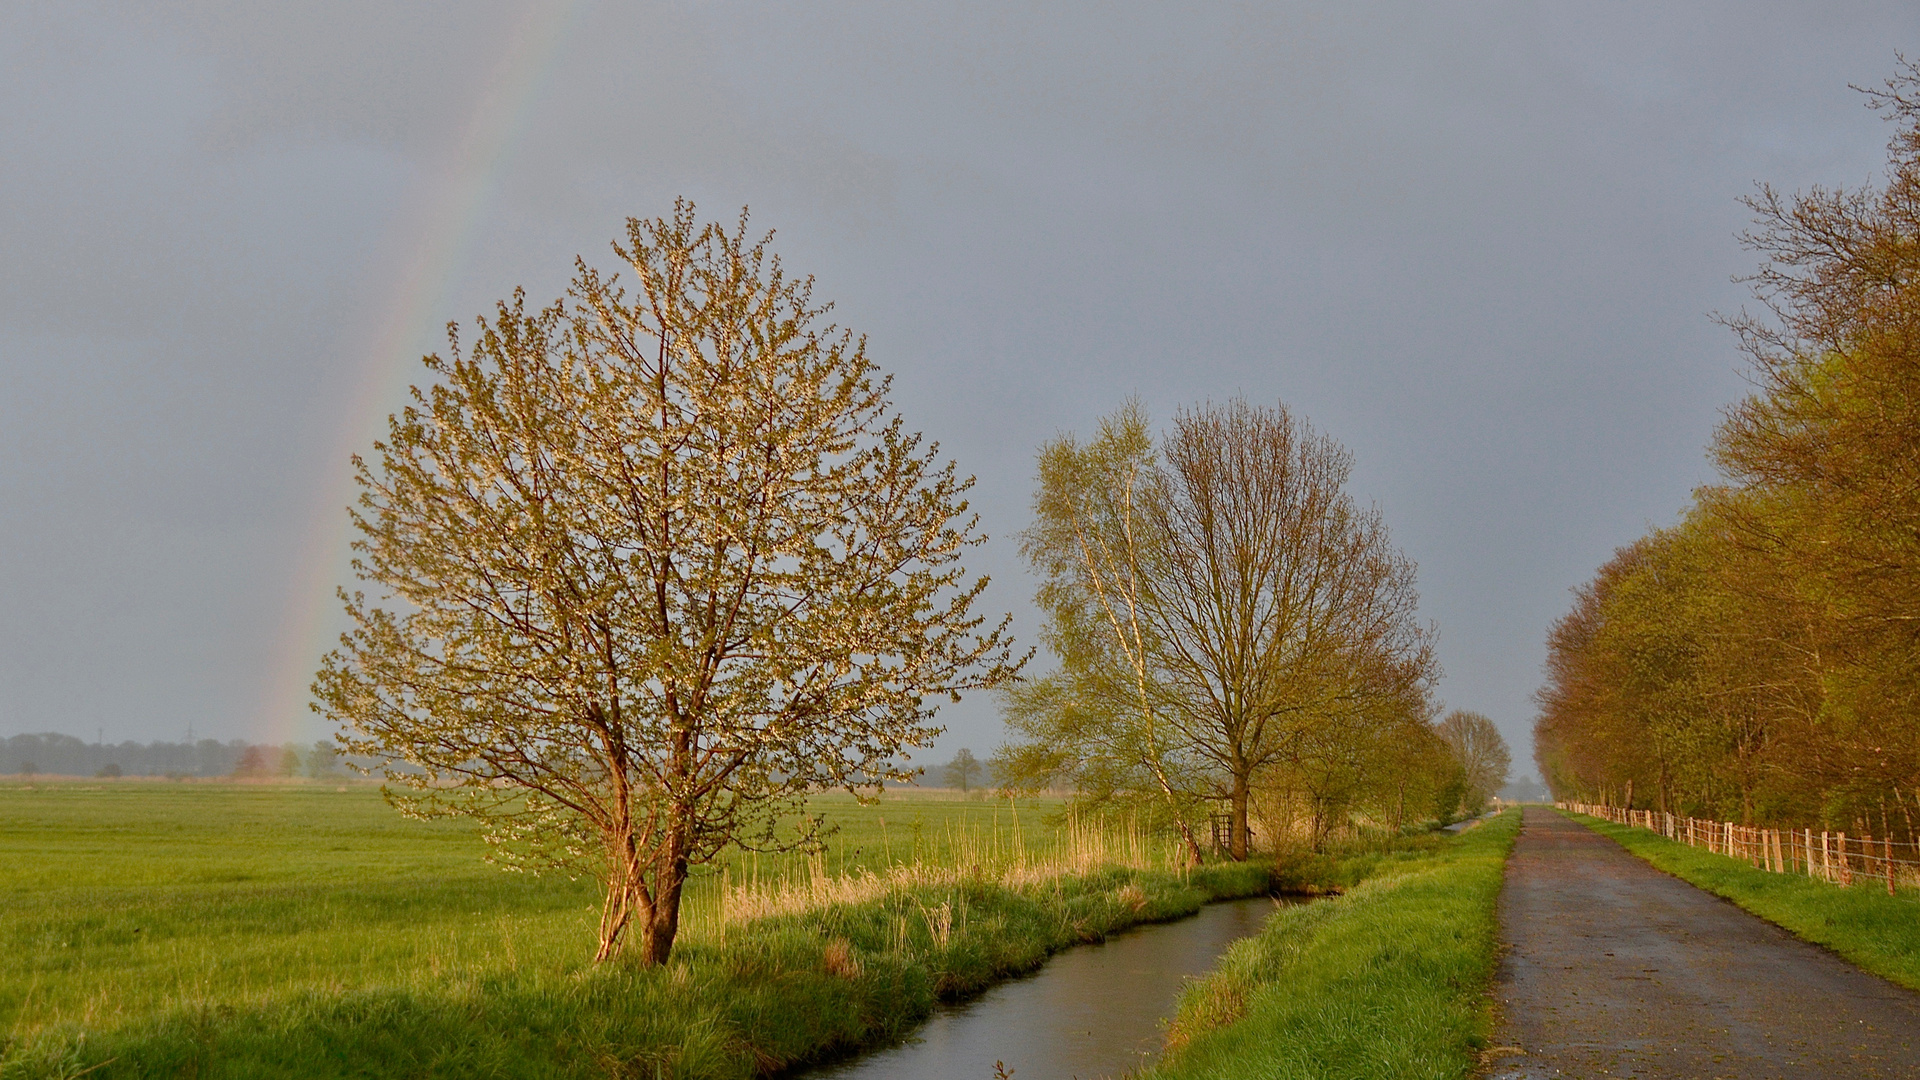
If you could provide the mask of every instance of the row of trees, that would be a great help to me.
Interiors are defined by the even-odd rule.
[[[1464,768],[1432,725],[1431,690],[1437,674],[1431,628],[1418,623],[1413,564],[1392,546],[1378,512],[1355,504],[1345,487],[1352,463],[1349,452],[1287,411],[1236,401],[1182,410],[1158,445],[1142,408],[1131,404],[1105,420],[1091,441],[1064,436],[1041,449],[1034,524],[1022,536],[1022,550],[1042,584],[1036,594],[1058,670],[1007,690],[1005,718],[1021,739],[1000,749],[994,765],[1009,787],[1069,787],[1090,805],[1122,801],[1147,809],[1179,831],[1196,861],[1203,854],[1196,823],[1204,814],[1225,813],[1231,857],[1246,858],[1256,820],[1271,839],[1296,830],[1317,845],[1359,814],[1393,827],[1442,803],[1448,813],[1469,797]],[[1503,763],[1496,777],[1479,768],[1471,785],[1483,795],[1505,779]]]
[[[1885,185],[1786,196],[1764,186],[1750,202],[1758,221],[1748,240],[1766,259],[1752,283],[1768,313],[1729,320],[1751,360],[1756,392],[1729,410],[1711,448],[1725,482],[1699,491],[1685,518],[1620,550],[1577,595],[1573,610],[1553,627],[1536,731],[1538,762],[1555,795],[1773,824],[1821,824],[1879,835],[1914,836],[1920,801],[1920,68],[1910,66],[1870,98],[1897,126]]]
[[[972,482],[904,425],[862,340],[828,323],[808,279],[787,277],[764,237],[699,221],[684,201],[670,217],[633,221],[614,251],[627,282],[580,264],[566,296],[535,312],[519,293],[444,354],[424,358],[430,378],[357,468],[355,574],[372,594],[341,592],[351,627],[316,675],[317,711],[340,726],[346,751],[383,760],[403,812],[475,817],[500,862],[595,874],[606,886],[597,957],[613,957],[635,927],[644,964],[669,958],[689,871],[729,847],[768,851],[817,845],[822,837],[803,800],[833,787],[863,795],[917,775],[909,754],[932,743],[936,703],[1011,685],[1024,663],[1006,630],[972,611],[987,581],[966,575],[961,556],[983,540],[965,497]],[[1034,738],[994,761],[996,780],[1078,788],[1089,800],[1149,800],[1199,855],[1195,815],[1226,807],[1234,857],[1247,855],[1251,820],[1306,821],[1315,840],[1362,812],[1390,825],[1499,783],[1483,765],[1453,758],[1431,720],[1432,631],[1416,622],[1412,564],[1389,545],[1380,517],[1345,494],[1349,455],[1285,411],[1235,403],[1183,412],[1157,451],[1139,409],[1123,410],[1088,447],[1064,439],[1044,450],[1037,520],[1023,544],[1040,575],[1058,673],[1009,690],[1011,723]],[[965,786],[981,764],[966,754],[951,770]]]
[[[11,764],[13,772],[79,776],[296,776],[329,777],[343,774],[349,768],[332,742],[275,745],[205,739],[190,743],[124,741],[119,743],[87,742],[64,733],[21,734],[0,741],[0,770]]]

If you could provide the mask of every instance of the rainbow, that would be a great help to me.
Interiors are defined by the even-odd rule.
[[[307,742],[334,734],[310,709],[310,685],[322,655],[336,645],[339,620],[335,588],[345,583],[345,558],[351,537],[344,508],[358,495],[346,464],[351,453],[364,452],[385,433],[385,418],[413,380],[421,344],[433,340],[448,318],[452,288],[464,268],[505,166],[578,18],[583,0],[540,0],[526,9],[470,112],[455,154],[445,169],[423,175],[414,188],[404,257],[385,313],[365,350],[357,387],[328,461],[302,547],[295,554],[286,607],[251,737],[270,743]]]

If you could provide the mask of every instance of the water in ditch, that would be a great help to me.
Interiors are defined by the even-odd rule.
[[[1098,944],[1072,948],[1056,955],[1034,974],[996,986],[972,1001],[938,1010],[908,1042],[806,1073],[805,1080],[992,1080],[999,1061],[1016,1080],[1085,1080],[1123,1075],[1159,1052],[1163,1020],[1170,1015],[1185,980],[1209,972],[1229,944],[1258,930],[1280,901],[1264,897],[1209,905],[1186,920],[1131,929]]]

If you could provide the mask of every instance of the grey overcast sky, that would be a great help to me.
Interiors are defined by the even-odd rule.
[[[1379,505],[1397,541],[1419,564],[1424,614],[1439,624],[1443,703],[1493,715],[1525,770],[1546,627],[1610,550],[1674,516],[1711,472],[1702,451],[1722,407],[1744,391],[1739,355],[1709,314],[1743,305],[1742,195],[1753,186],[1859,185],[1878,176],[1888,131],[1847,84],[1878,84],[1917,37],[1912,3],[1281,4],[819,3],[336,0],[310,3],[15,1],[0,9],[0,735],[49,730],[113,739],[322,737],[304,690],[336,624],[330,591],[344,579],[349,454],[370,444],[449,319],[467,322],[518,285],[551,299],[580,255],[603,264],[625,217],[661,214],[679,193],[728,218],[743,204],[896,377],[898,407],[971,473],[990,545],[976,561],[1027,641],[1037,629],[1012,535],[1026,524],[1033,449],[1139,395],[1159,419],[1204,398],[1284,401],[1355,452],[1355,493]],[[971,700],[942,714],[951,727],[934,757],[1002,738],[991,701]]]

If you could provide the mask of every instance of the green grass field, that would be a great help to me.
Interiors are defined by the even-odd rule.
[[[1860,967],[1909,988],[1920,990],[1920,897],[1909,891],[1889,897],[1882,883],[1865,882],[1848,889],[1795,874],[1780,874],[1757,869],[1746,862],[1676,842],[1647,829],[1624,826],[1581,814],[1567,816],[1610,838],[1655,867],[1728,900],[1806,940],[1832,950]]]
[[[1455,837],[1433,837],[1394,852],[1342,859],[1341,875],[1362,880],[1338,899],[1280,910],[1258,935],[1232,946],[1216,973],[1188,988],[1169,1033],[1170,1054],[1148,1075],[1159,1080],[1236,1080],[1245,1076],[1280,1080],[1459,1080],[1474,1075],[1489,1032],[1488,988],[1496,965],[1496,905],[1506,859],[1519,828],[1519,811],[1509,811]]]
[[[1172,845],[1123,829],[1063,831],[1048,823],[1044,807],[901,793],[872,806],[826,797],[812,807],[839,828],[820,856],[739,856],[692,883],[676,964],[652,971],[590,963],[599,897],[592,883],[506,873],[482,862],[483,845],[465,825],[404,820],[370,786],[193,784],[133,781],[0,786],[0,1039],[0,1075],[194,1075],[741,1075],[900,1033],[942,997],[1041,962],[1049,951],[1143,919],[1174,917],[1217,895],[1243,895],[1265,888],[1267,868],[1234,868],[1197,881],[1165,869]],[[1059,861],[1071,855],[1083,872],[1062,876]]]
[[[591,882],[504,872],[483,862],[484,847],[467,824],[402,819],[370,785],[236,785],[132,782],[0,785],[0,908],[0,1014],[17,1034],[65,1021],[107,1026],[174,1007],[252,1001],[296,991],[433,984],[453,973],[484,973],[526,966],[573,968],[590,959],[600,896]],[[1043,821],[1047,807],[933,797],[909,791],[865,807],[844,796],[820,798],[814,808],[839,828],[821,861],[829,874],[919,861],[1003,863],[1022,850],[1032,859],[1051,854],[1057,835]],[[814,868],[803,857],[735,855],[725,870],[735,886],[803,881]],[[683,940],[695,944],[717,933],[720,880],[717,867],[702,872],[688,889]]]

